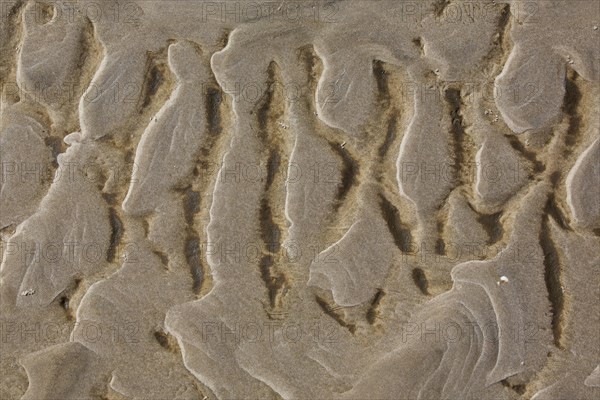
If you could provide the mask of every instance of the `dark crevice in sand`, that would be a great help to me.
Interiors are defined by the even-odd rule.
[[[169,258],[167,254],[161,251],[157,250],[153,250],[153,254],[155,254],[160,260],[162,265],[168,270],[169,268]]]
[[[260,262],[260,267],[261,277],[268,291],[269,304],[272,309],[279,305],[279,296],[281,292],[287,284],[287,280],[283,274],[276,272],[274,266],[275,262],[275,258],[280,258],[278,257],[281,247],[281,230],[277,223],[274,221],[271,208],[266,197],[261,200],[260,217],[261,238],[269,254],[263,256]]]
[[[14,224],[10,224],[1,228],[0,229],[0,233],[8,238],[14,235],[17,226]],[[2,239],[4,240],[4,236]]]
[[[195,294],[199,295],[202,287],[204,272],[204,268],[200,254],[200,239],[198,234],[194,227],[194,223],[195,215],[200,211],[200,193],[189,188],[184,192],[183,202],[184,212],[186,223],[186,230],[185,255],[191,274],[193,283],[191,288]]]
[[[69,308],[69,298],[65,296],[61,296],[59,300],[59,303],[61,307],[65,310],[68,310]]]
[[[500,17],[497,22],[495,33],[492,42],[493,47],[489,53],[484,58],[484,63],[488,63],[491,61],[495,61],[502,65],[509,54],[510,43],[507,43],[509,39],[507,33],[510,21],[511,13],[509,4],[505,4],[502,8],[500,13]]]
[[[380,202],[380,207],[382,215],[387,224],[389,230],[393,238],[396,245],[401,252],[405,253],[409,253],[411,250],[412,235],[410,229],[401,222],[400,217],[400,212],[383,194],[379,194]]]
[[[2,12],[6,12],[6,14],[2,15],[3,23],[8,26],[7,33],[11,39],[6,41],[6,48],[1,50],[17,49],[23,43],[23,13],[24,7],[27,2],[23,0],[19,0],[9,9],[7,9],[8,3],[2,3]],[[5,82],[9,82],[9,76],[14,77],[17,63],[18,52],[15,52],[14,57],[9,57],[5,55],[0,58],[0,81]],[[15,102],[20,100],[18,93],[15,93]],[[5,93],[1,93],[3,101],[5,98]]]
[[[35,9],[36,13],[36,23],[39,23],[40,25],[44,25],[50,22],[54,16],[56,11],[54,5],[47,3],[43,1],[35,1],[36,7]]]
[[[549,200],[545,208],[545,212],[552,217],[563,230],[572,231],[572,229],[569,224],[569,222],[565,215],[561,209],[558,205],[556,198],[554,194],[549,194]]]
[[[299,49],[299,61],[304,65],[308,78],[308,93],[315,93],[317,90],[318,82],[322,73],[323,67],[320,59],[316,53],[313,45],[311,44]],[[315,100],[313,96],[302,96],[305,103],[310,110],[315,112]]]
[[[147,74],[147,83],[145,87],[144,95],[142,104],[142,108],[146,107],[150,103],[151,99],[157,92],[160,86],[164,81],[164,77],[163,73],[158,65],[154,64],[155,65],[151,65]]]
[[[137,146],[138,145],[134,146],[132,147],[134,148],[127,148],[123,150],[124,156],[124,160],[128,165],[132,165],[133,167],[135,156],[135,150]],[[110,143],[114,146],[117,147],[117,145],[114,141]]]
[[[121,267],[123,260],[128,261],[125,257],[128,245],[122,241],[126,235],[127,229],[127,220],[122,213],[122,209],[119,204],[125,194],[127,187],[121,184],[115,189],[105,193],[107,179],[105,170],[100,171],[101,177],[101,183],[98,187],[100,194],[107,206],[110,231],[110,237],[105,258],[107,262],[111,264],[105,272],[99,277],[98,282],[106,278],[106,272],[110,271],[114,271]],[[92,282],[86,281],[86,290]],[[123,157],[127,159],[127,152]],[[108,175],[112,172],[108,170]]]
[[[220,110],[221,104],[223,100],[221,90],[214,87],[208,87],[206,90],[205,103],[206,101],[206,117],[208,124],[208,131],[210,135],[214,136],[218,135],[221,131],[221,115]]]
[[[164,348],[167,349],[169,348],[168,337],[167,339],[167,334],[161,331],[155,331],[154,334],[154,336],[159,345]]]
[[[435,16],[437,17],[441,17],[443,13],[447,6],[451,3],[450,0],[436,0],[436,1],[433,5],[433,11]]]
[[[131,152],[131,159],[127,162],[133,163],[135,152],[140,141],[149,124],[165,106],[167,102],[171,97],[179,84],[168,65],[168,45],[155,52],[147,52],[146,56],[145,77],[141,88],[137,88],[132,85],[125,84],[123,96],[129,101],[137,100],[136,107],[137,113],[132,114],[119,131],[112,134],[111,138],[115,146],[123,148],[127,153]],[[160,80],[152,75],[157,77],[160,72]]]
[[[444,93],[445,99],[450,108],[451,132],[453,139],[454,167],[458,176],[458,180],[457,185],[461,185],[462,181],[460,172],[465,160],[464,150],[465,134],[466,136],[461,107],[463,106],[462,102],[460,89],[450,88],[447,88]]]
[[[185,249],[185,254],[187,262],[190,268],[191,273],[193,282],[192,288],[193,292],[197,295],[200,293],[202,285],[203,277],[203,269],[201,264],[200,251],[200,244],[199,237],[195,235],[189,235],[186,240]]]
[[[142,219],[141,222],[145,239],[148,239],[150,230],[150,225],[148,220],[146,219]]]
[[[359,167],[358,163],[340,143],[329,142],[331,148],[341,159],[343,164],[341,173],[342,179],[336,197],[336,210],[339,208],[345,199],[347,194],[356,182],[359,171]]]
[[[271,209],[266,198],[261,201],[260,216],[261,237],[270,253],[275,253],[279,252],[281,244],[281,231],[278,225],[274,222]]]
[[[506,36],[506,32],[510,19],[510,4],[505,4],[501,11],[501,16],[497,24],[496,32],[498,36],[494,41],[494,45],[502,45]]]
[[[415,284],[424,295],[429,295],[428,288],[428,281],[423,270],[420,268],[413,268],[412,273],[412,278]]]
[[[224,30],[221,36],[218,41],[218,49],[219,51],[225,48],[228,44],[231,31],[232,30]]]
[[[163,75],[159,68],[155,65],[151,68],[147,90],[146,95],[151,96],[155,95],[159,87],[162,83],[164,79]]]
[[[505,135],[511,146],[516,151],[522,156],[533,164],[533,172],[537,174],[542,172],[546,169],[542,162],[539,161],[535,152],[527,150],[525,147],[517,137],[513,135]]]
[[[412,38],[412,42],[415,46],[419,48],[420,54],[422,56],[424,56],[424,43],[422,37]]]
[[[557,189],[560,183],[560,181],[561,175],[559,171],[554,171],[549,175],[549,179],[552,186],[552,189],[555,190]]]
[[[386,136],[384,141],[378,150],[378,154],[380,158],[384,158],[387,153],[389,148],[392,144],[396,138],[396,132],[398,120],[398,116],[394,111],[388,119]]]
[[[231,125],[230,106],[229,99],[224,94],[211,71],[210,79],[206,82],[202,82],[202,90],[204,90],[205,114],[208,135],[204,138],[198,153],[192,175],[192,188],[202,194],[191,226],[194,227],[196,235],[199,236],[201,242],[207,242],[206,223],[197,227],[198,221],[208,221],[210,217],[210,211],[214,187],[218,178],[217,172],[223,160],[224,148],[230,139]],[[198,295],[208,293],[212,286],[212,274],[210,268],[203,268],[201,291]],[[200,258],[201,266],[209,265],[204,253]],[[207,58],[204,62],[211,63]]]
[[[109,206],[115,206],[117,203],[117,198],[116,194],[108,193],[102,193],[102,197],[106,202]]]
[[[265,186],[265,190],[268,191],[273,183],[276,175],[278,171],[281,164],[281,157],[277,149],[271,149],[269,157],[267,164],[267,177]]]
[[[190,187],[185,190],[183,203],[185,220],[188,225],[193,225],[194,221],[194,217],[200,210],[200,193],[194,190]]]
[[[273,255],[266,255],[261,258],[260,267],[261,277],[267,287],[269,302],[271,308],[277,308],[279,295],[288,282],[283,274],[272,274],[272,267],[274,263]]]
[[[347,329],[350,333],[354,334],[356,330],[356,325],[345,321],[341,314],[336,311],[341,307],[331,307],[327,301],[321,297],[315,296],[316,301],[317,303],[324,313],[332,318],[341,326]]]
[[[492,214],[478,214],[477,220],[482,226],[485,230],[488,235],[487,245],[492,245],[496,243],[501,239],[504,232],[503,226],[500,221],[504,211],[502,211]]]
[[[155,330],[154,333],[154,337],[157,342],[160,346],[166,350],[170,351],[172,353],[176,354],[180,353],[180,349],[176,339],[171,335],[161,330]]]
[[[65,146],[64,142],[61,137],[51,136],[46,136],[44,140],[45,145],[51,149],[53,161],[52,159],[52,166],[55,170],[59,168],[58,161],[58,156],[64,152]]]
[[[282,164],[282,156],[281,151],[286,149],[286,139],[280,129],[287,129],[280,119],[285,118],[286,106],[285,99],[279,87],[283,87],[279,67],[275,62],[271,61],[268,68],[267,90],[263,95],[255,109],[258,126],[257,134],[263,145],[261,157],[261,166],[266,166],[266,173],[264,181],[264,191],[261,199],[259,211],[259,224],[263,255],[259,263],[260,275],[267,290],[269,308],[266,312],[268,317],[271,318],[271,313],[277,314],[282,304],[282,299],[290,283],[280,268],[284,262],[281,252],[281,244],[283,240],[283,218],[279,210],[285,188],[280,175]]]
[[[378,308],[382,300],[385,295],[385,293],[382,289],[378,289],[375,295],[372,300],[370,305],[367,311],[366,316],[367,322],[372,326],[379,317],[379,313]]]
[[[80,289],[82,280],[77,277],[57,298],[56,300],[59,306],[64,310],[67,320],[71,321],[75,320],[74,309],[71,299],[73,298],[76,292]]]
[[[138,105],[138,113],[141,114],[159,97],[157,95],[160,89],[164,86],[171,86],[173,82],[171,82],[169,77],[170,69],[167,64],[168,46],[162,48],[157,52],[148,51],[147,54],[146,69],[144,83],[142,89],[141,101]]]
[[[582,100],[583,95],[578,85],[578,81],[579,75],[574,71],[570,69],[569,75],[565,82],[565,86],[566,92],[562,109],[568,118],[568,127],[565,138],[565,145],[566,147],[563,154],[567,157],[571,155],[573,147],[577,145],[581,136],[582,116],[578,111]]]
[[[438,255],[446,255],[446,247],[445,242],[443,238],[439,238],[436,240],[435,249],[435,253]]]
[[[133,166],[136,149],[141,138],[148,126],[148,121],[152,120],[163,107],[168,99],[172,95],[175,84],[174,76],[167,65],[167,46],[156,52],[147,52],[145,75],[145,79],[141,88],[131,83],[123,83],[122,88],[123,102],[136,101],[136,111],[119,129],[95,140],[108,144],[118,150],[122,154],[126,164]],[[90,75],[89,80],[90,84],[94,76],[98,74],[101,63],[105,54],[98,58],[95,69],[89,69]],[[94,34],[92,28],[90,34]]]
[[[562,269],[557,248],[550,236],[549,219],[549,209],[553,200],[549,197],[545,209],[546,213],[543,219],[539,237],[544,256],[543,265],[544,263],[544,276],[549,299],[551,306],[552,318],[551,323],[554,341],[554,345],[560,349],[565,349],[562,340],[562,335],[564,320],[564,296],[561,279]]]
[[[462,177],[469,176],[467,158],[471,158],[467,153],[467,146],[469,139],[465,131],[466,127],[463,117],[463,102],[460,88],[449,87],[444,90],[444,99],[447,104],[450,120],[450,134],[452,137],[453,167],[455,176],[453,183],[455,188],[462,186],[466,183]],[[439,255],[446,255],[446,246],[444,238],[445,225],[447,222],[443,215],[438,215],[436,223],[437,237],[434,248],[435,253]],[[443,204],[446,204],[449,197],[452,192],[451,190],[446,197]],[[443,208],[439,209],[447,214],[447,210]]]
[[[318,81],[318,77],[317,77],[312,74],[316,71],[318,62],[318,57],[316,53],[312,44],[302,46],[302,47],[298,49],[298,54],[299,60],[304,64],[304,70],[308,73],[308,77],[309,83],[315,83]]]
[[[510,383],[508,379],[504,379],[500,381],[502,385],[503,386],[508,388],[520,395],[523,395],[526,391],[526,385],[524,384],[514,384]]]
[[[385,66],[383,62],[379,60],[373,60],[373,75],[375,79],[377,87],[377,99],[379,102],[381,107],[385,109],[385,108],[389,107],[390,99],[391,99],[388,78],[388,72],[384,69]]]
[[[112,262],[115,260],[116,250],[120,243],[121,239],[123,236],[123,224],[116,211],[114,207],[109,207],[109,217],[111,230],[111,234],[109,246],[107,250],[106,258],[108,262]]]
[[[275,62],[270,62],[267,72],[268,76],[267,83],[267,89],[258,103],[256,109],[256,114],[258,122],[259,132],[259,137],[264,141],[268,140],[269,128],[269,116],[275,93],[276,71],[278,68]]]
[[[444,234],[447,215],[447,208],[441,208],[442,215],[438,215],[437,220],[435,224],[437,238],[435,242],[434,249],[435,254],[440,255],[446,255],[446,246],[444,238]]]

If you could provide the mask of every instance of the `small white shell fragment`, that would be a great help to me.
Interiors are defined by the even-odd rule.
[[[501,276],[499,281],[497,283],[498,285],[508,283],[509,280],[508,277],[507,277],[503,275],[504,276]]]

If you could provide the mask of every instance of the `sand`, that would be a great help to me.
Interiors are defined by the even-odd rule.
[[[600,2],[584,1],[435,1],[333,0],[260,2],[163,0],[97,1],[9,0],[1,3],[0,228],[2,243],[0,278],[0,399],[136,399],[155,400],[178,399],[598,399],[600,393]]]

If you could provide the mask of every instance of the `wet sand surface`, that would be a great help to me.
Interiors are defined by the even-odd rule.
[[[10,0],[1,2],[0,229],[2,244],[0,279],[0,399],[145,399],[407,399],[600,399],[600,3],[595,1],[332,0],[298,1],[60,1]]]

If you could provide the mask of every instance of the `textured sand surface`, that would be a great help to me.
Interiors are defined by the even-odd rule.
[[[0,162],[0,233],[2,238],[0,280],[0,398],[36,400],[299,399],[419,399],[568,400],[600,399],[600,1],[419,0],[194,1],[180,0],[2,0],[0,34]]]

